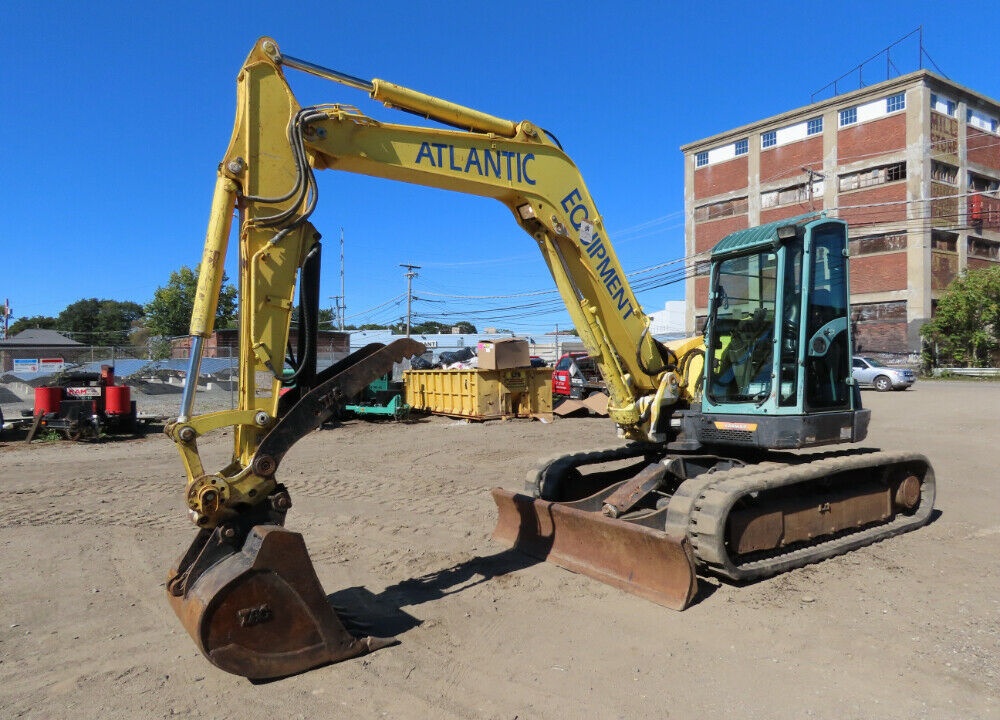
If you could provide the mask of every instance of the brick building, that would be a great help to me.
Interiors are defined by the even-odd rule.
[[[932,315],[936,300],[949,283],[964,269],[1000,262],[1000,103],[923,69],[685,145],[685,245],[688,258],[705,252],[729,232],[815,210],[846,220],[850,228],[851,295],[858,347],[870,352],[911,353],[920,351],[919,329]],[[703,262],[686,284],[687,329],[700,329],[707,311],[708,267]]]

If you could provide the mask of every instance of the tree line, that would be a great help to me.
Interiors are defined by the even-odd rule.
[[[16,319],[8,328],[8,337],[33,328],[54,330],[84,344],[100,346],[148,346],[156,357],[169,356],[169,339],[187,335],[197,287],[198,271],[185,266],[170,274],[167,284],[157,288],[150,303],[143,305],[134,302],[92,298],[79,300],[68,306],[55,317],[39,315]],[[217,330],[236,327],[238,312],[238,291],[224,275],[215,323]],[[432,321],[411,326],[411,334],[450,333],[452,326]],[[360,326],[346,325],[344,330],[389,330],[398,334],[405,333],[405,322],[385,325],[366,324]],[[321,309],[318,317],[320,329],[335,329],[332,309]],[[462,333],[476,333],[475,325],[464,321],[456,324]]]

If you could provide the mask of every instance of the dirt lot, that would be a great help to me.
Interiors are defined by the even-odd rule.
[[[281,475],[296,500],[288,525],[303,532],[325,589],[350,605],[366,599],[375,634],[397,634],[402,643],[369,656],[260,686],[217,670],[202,658],[168,606],[164,592],[164,573],[194,535],[180,502],[181,465],[171,444],[159,434],[135,441],[92,444],[8,442],[0,447],[0,717],[63,718],[514,718],[815,718],[1000,718],[1000,485],[995,468],[1000,417],[1000,384],[923,382],[905,393],[863,393],[875,415],[869,445],[925,452],[937,469],[939,516],[929,527],[832,560],[742,588],[703,579],[698,604],[679,614],[547,564],[534,564],[489,540],[495,517],[489,487],[521,488],[526,471],[543,455],[616,444],[609,420],[468,424],[437,417],[406,425],[353,423],[306,437],[285,459]],[[218,460],[228,454],[228,436],[207,444]]]

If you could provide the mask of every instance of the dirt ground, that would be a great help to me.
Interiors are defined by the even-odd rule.
[[[503,718],[690,718],[833,719],[1000,718],[1000,486],[995,468],[1000,417],[1000,383],[926,382],[905,393],[863,393],[874,414],[868,445],[925,452],[937,471],[939,517],[928,527],[831,560],[741,588],[702,578],[698,602],[679,614],[553,566],[524,559],[489,540],[496,512],[487,490],[496,485],[520,490],[527,470],[543,455],[615,445],[613,427],[607,419],[465,423],[435,417],[408,424],[354,422],[307,436],[288,454],[279,473],[295,500],[287,525],[303,533],[325,590],[350,606],[365,603],[374,634],[397,634],[402,644],[276,682],[258,685],[215,669],[200,655],[166,602],[164,580],[168,567],[195,535],[181,503],[182,465],[164,436],[96,444],[5,442],[0,451],[0,718]],[[230,437],[202,443],[222,467]]]

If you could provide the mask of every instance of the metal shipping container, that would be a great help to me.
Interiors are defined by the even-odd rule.
[[[500,370],[466,369],[446,370],[442,369],[420,370],[407,370],[404,374],[406,402],[411,408],[448,416],[479,420],[521,417],[538,417],[552,419],[551,368],[517,368]]]

